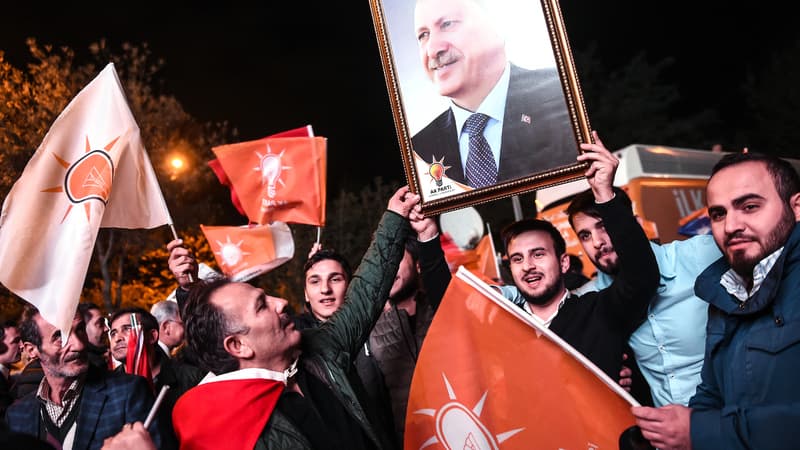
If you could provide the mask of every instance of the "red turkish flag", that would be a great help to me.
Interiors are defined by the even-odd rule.
[[[325,224],[326,190],[326,139],[321,137],[295,137],[269,138],[221,146],[213,148],[250,221],[261,224],[280,221],[321,226]]]
[[[510,303],[464,268],[457,271],[441,303],[423,344],[412,382],[408,404],[404,448],[455,449],[476,448],[509,450],[518,449],[617,449],[620,434],[635,423],[629,407],[636,402],[612,380],[584,357],[518,307]]]
[[[236,227],[232,226],[200,226],[209,243],[218,265],[226,276],[234,281],[245,281],[269,271],[290,260],[294,253],[294,244],[291,231],[285,223],[277,222],[269,225],[257,225]]]
[[[176,403],[172,412],[174,429],[182,450],[216,450],[220,449],[243,450],[253,449],[266,424],[270,417],[285,386],[283,382],[258,376],[251,376],[256,371],[264,372],[264,369],[245,369],[215,377],[209,375],[197,386],[186,392]]]

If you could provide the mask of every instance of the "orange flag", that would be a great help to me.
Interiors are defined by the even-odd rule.
[[[233,186],[250,221],[261,224],[277,221],[323,226],[325,222],[326,192],[326,139],[321,137],[295,137],[269,138],[214,147],[213,150]]]
[[[472,271],[485,281],[495,284],[501,281],[501,278],[496,253],[493,241],[490,235],[486,234],[479,242],[475,249],[477,256],[476,268]]]
[[[294,244],[291,231],[285,223],[277,222],[267,225],[234,227],[228,226],[200,226],[211,247],[218,265],[226,276],[235,281],[245,281],[269,271],[290,260],[294,253]]]
[[[404,448],[411,449],[617,449],[620,434],[635,422],[628,408],[637,403],[612,380],[557,336],[537,323],[521,309],[507,301],[465,269],[461,268],[451,282],[425,339],[412,381],[407,412]]]
[[[113,64],[108,64],[85,88],[78,93],[57,118],[4,201],[0,221],[0,282],[10,290],[38,308],[43,318],[61,330],[63,340],[67,339],[78,304],[99,228],[154,228],[172,222],[140,134],[139,128],[129,107]]]
[[[231,201],[239,213],[244,216],[248,216],[247,215],[242,206],[238,196],[229,179],[218,159],[212,159],[208,164],[222,185],[226,186],[230,191]],[[310,124],[305,126],[285,131],[268,136],[269,138],[286,137],[314,137],[313,127]]]

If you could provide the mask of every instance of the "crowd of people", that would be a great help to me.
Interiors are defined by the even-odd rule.
[[[106,316],[93,304],[80,304],[67,338],[29,305],[18,320],[3,322],[0,349],[0,411],[3,415],[2,448],[111,449],[234,448],[401,449],[410,383],[421,344],[451,278],[435,219],[422,215],[418,196],[404,186],[393,195],[356,272],[332,249],[314,247],[305,265],[305,311],[293,315],[287,302],[249,284],[220,278],[198,279],[197,261],[179,239],[170,243],[169,267],[179,283],[175,301],[162,301],[147,309],[122,308]],[[797,221],[800,216],[800,180],[791,165],[777,158],[749,153],[725,155],[711,172],[706,194],[713,235],[662,244],[650,242],[634,216],[627,194],[612,185],[618,161],[594,134],[595,144],[582,144],[590,190],[576,196],[567,210],[570,223],[599,274],[573,292],[566,287],[570,263],[563,237],[550,222],[529,218],[505,226],[502,237],[512,283],[495,286],[507,299],[543,323],[634,394],[643,406],[631,408],[638,427],[621,435],[620,448],[700,449],[739,448],[793,448],[797,426],[796,389],[789,377],[800,361],[796,327],[800,310],[791,299],[800,286]],[[149,378],[125,373],[134,323],[148,354]],[[143,425],[162,386],[169,387],[147,429]],[[28,364],[12,377],[9,370],[24,354]]]

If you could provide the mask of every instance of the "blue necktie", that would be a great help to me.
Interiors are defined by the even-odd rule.
[[[471,187],[480,188],[496,184],[498,170],[490,147],[486,139],[483,135],[484,129],[490,117],[480,113],[474,113],[466,121],[463,129],[469,136],[469,150],[465,168],[467,182]]]

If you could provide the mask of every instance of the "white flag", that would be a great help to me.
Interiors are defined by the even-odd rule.
[[[139,129],[129,108],[113,64],[109,65],[75,97],[54,122],[44,139],[5,199],[0,217],[0,281],[10,290],[38,308],[43,318],[62,330],[62,338],[66,341],[80,297],[99,227],[136,228],[153,228],[171,222],[161,191],[140,136]]]

